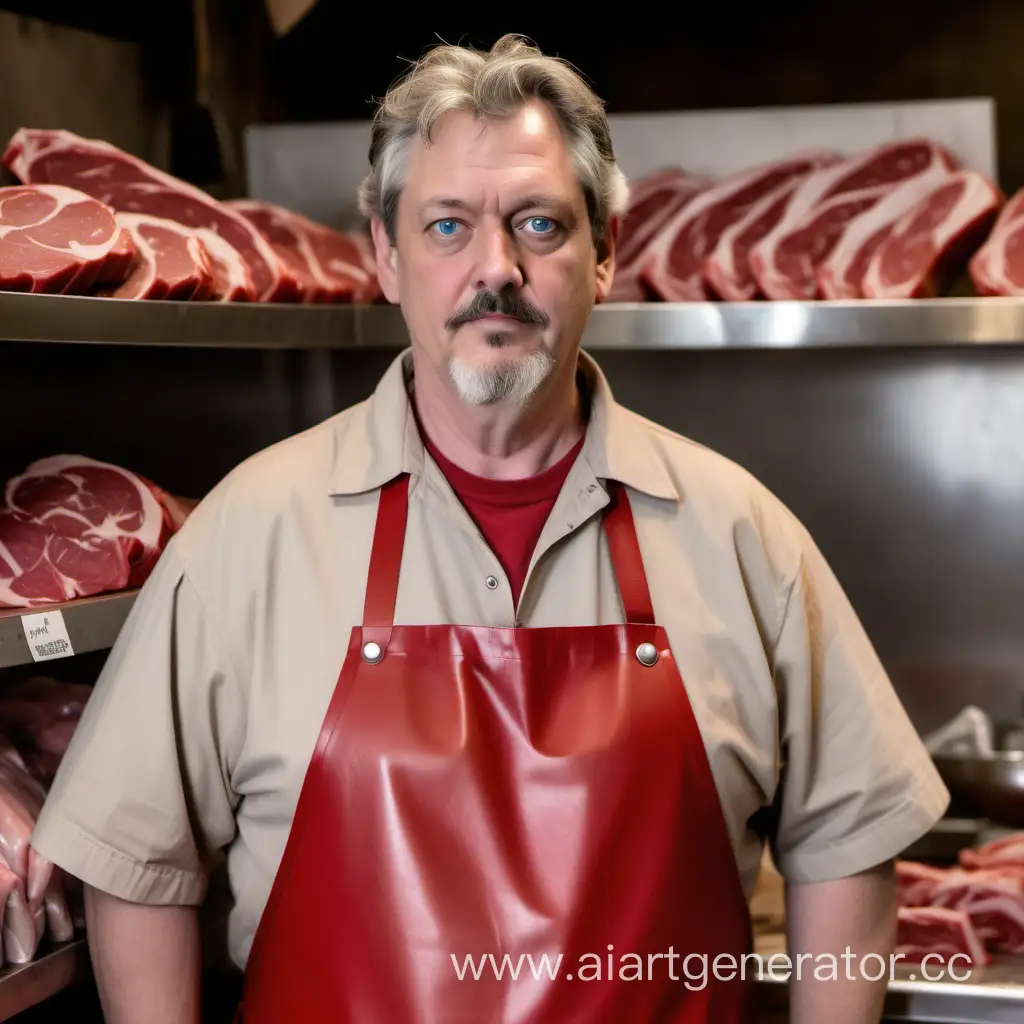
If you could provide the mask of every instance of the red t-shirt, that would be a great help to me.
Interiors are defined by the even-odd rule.
[[[583,438],[557,463],[539,474],[522,479],[502,480],[480,477],[470,473],[450,461],[428,440],[424,438],[425,447],[436,462],[506,572],[513,593],[513,602],[517,604],[540,535],[570,470],[583,445]]]

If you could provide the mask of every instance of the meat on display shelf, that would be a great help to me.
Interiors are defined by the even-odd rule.
[[[56,658],[106,649],[112,646],[130,611],[139,590],[126,591],[27,608],[0,608],[0,669],[31,664],[34,660],[44,664]],[[32,645],[37,645],[34,657]]]
[[[8,965],[0,969],[0,1021],[5,1021],[42,1002],[74,984],[89,977],[91,969],[87,943],[83,937],[65,943],[50,945],[40,951],[30,963]]]
[[[604,304],[593,311],[583,342],[587,349],[690,349],[933,346],[1024,343],[1024,298],[971,297],[890,301],[862,300],[843,302],[809,301]],[[0,338],[11,341],[108,344],[211,348],[304,349],[401,348],[409,340],[398,306],[307,305],[117,300],[94,297],[0,293]]]

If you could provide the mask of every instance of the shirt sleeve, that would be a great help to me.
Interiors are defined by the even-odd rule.
[[[244,725],[239,688],[211,619],[184,571],[172,541],[140,593],[106,661],[58,771],[32,837],[36,850],[72,875],[101,890],[138,903],[197,905],[203,901],[214,854],[234,837],[236,798],[230,788],[231,766],[241,743]]]
[[[801,562],[790,591],[776,648],[775,670],[779,709],[779,745],[780,769],[771,852],[782,875],[794,883],[820,882],[852,875],[894,857],[929,830],[945,812],[950,796],[839,582],[806,531],[801,527]]]

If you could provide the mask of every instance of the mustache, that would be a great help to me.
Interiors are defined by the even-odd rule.
[[[453,329],[475,320],[486,314],[506,316],[527,323],[531,323],[546,327],[549,321],[547,314],[542,310],[534,306],[519,293],[509,291],[497,292],[483,289],[475,295],[471,301],[454,312],[446,322],[446,328]]]

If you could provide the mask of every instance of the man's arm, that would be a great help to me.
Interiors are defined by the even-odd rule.
[[[202,958],[197,909],[189,906],[144,905],[128,902],[85,885],[85,905],[88,940],[93,968],[107,1024],[200,1024]]]
[[[896,932],[896,887],[892,860],[870,870],[839,880],[787,886],[787,953],[793,969],[789,986],[791,1024],[877,1024],[881,1020]],[[877,982],[864,978],[882,975]],[[797,960],[801,953],[810,954],[801,961]]]

